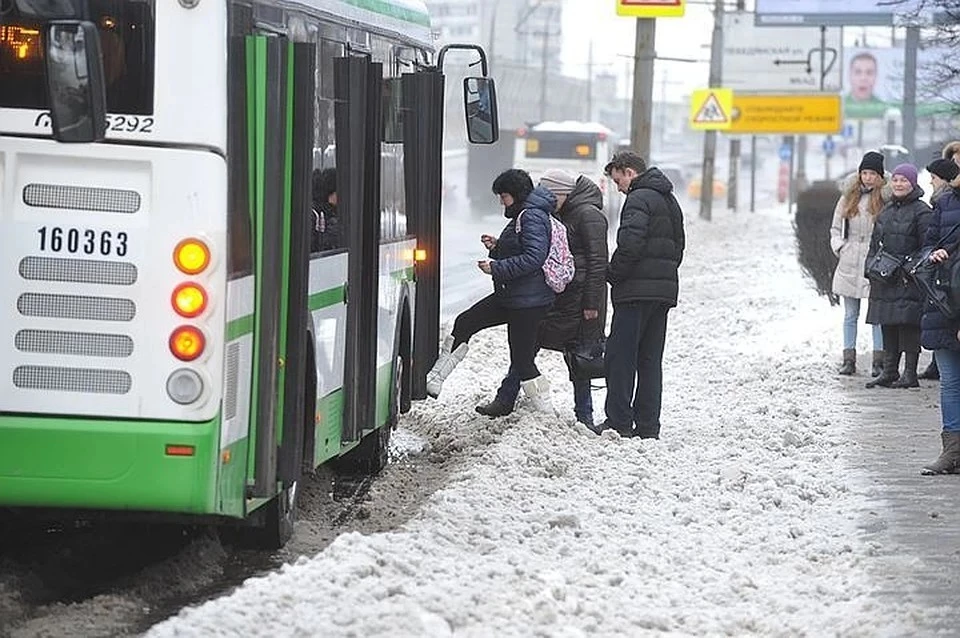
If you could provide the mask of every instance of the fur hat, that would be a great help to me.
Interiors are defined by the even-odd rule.
[[[937,159],[927,165],[926,170],[947,182],[953,181],[960,173],[960,169],[952,159]]]
[[[864,155],[859,166],[858,171],[871,170],[882,176],[884,175],[884,157],[881,153],[874,151],[867,151]]]

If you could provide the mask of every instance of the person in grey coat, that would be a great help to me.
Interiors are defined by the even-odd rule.
[[[836,205],[830,231],[830,246],[839,261],[832,281],[832,291],[843,299],[844,309],[843,334],[843,363],[838,372],[842,375],[853,375],[856,370],[856,351],[857,331],[862,299],[869,298],[870,282],[864,275],[864,268],[875,221],[890,194],[885,188],[883,155],[871,150],[865,154],[859,166],[859,173],[845,184],[844,191]],[[883,357],[882,332],[879,325],[873,325],[873,367],[872,374],[875,378],[881,373]]]
[[[903,388],[919,387],[917,375],[920,347],[920,323],[925,298],[917,285],[898,270],[891,282],[872,281],[866,322],[881,325],[884,345],[884,365],[882,374],[865,385],[869,388],[877,386]],[[924,192],[917,184],[917,169],[909,164],[901,164],[894,169],[891,179],[892,199],[881,212],[875,224],[867,260],[868,264],[881,249],[904,259],[924,246],[927,230],[932,220],[932,210],[921,198]],[[905,353],[904,373],[899,375],[900,353]]]

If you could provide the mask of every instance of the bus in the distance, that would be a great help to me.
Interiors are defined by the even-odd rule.
[[[604,175],[604,167],[610,159],[616,146],[613,131],[601,124],[594,122],[568,121],[545,121],[519,130],[515,142],[514,165],[527,171],[536,183],[540,176],[549,169],[563,169],[575,175],[581,174],[592,180],[599,186],[604,198],[604,212],[609,219],[615,219],[621,205],[621,199],[615,183]]]
[[[299,480],[323,463],[335,463],[342,471],[374,473],[386,463],[389,432],[414,399],[425,398],[425,376],[437,355],[439,336],[440,199],[445,49],[434,55],[429,15],[422,0],[83,0],[54,3],[16,0],[0,11],[0,508],[35,508],[67,514],[116,513],[235,524],[254,544],[277,548],[292,534]],[[483,52],[479,52],[484,75],[463,80],[470,142],[493,143],[496,136],[496,103]],[[311,253],[313,233],[321,232],[313,200],[313,173],[333,168],[340,238]]]

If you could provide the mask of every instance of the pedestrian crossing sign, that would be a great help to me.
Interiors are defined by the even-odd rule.
[[[722,130],[729,129],[732,124],[733,91],[731,89],[713,88],[694,91],[691,100],[690,128],[697,130]]]

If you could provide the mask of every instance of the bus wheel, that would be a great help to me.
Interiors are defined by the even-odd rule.
[[[386,423],[374,432],[368,435],[354,448],[339,458],[332,462],[333,470],[342,475],[353,476],[370,476],[378,474],[388,463],[389,451],[389,443],[392,430],[399,418],[401,397],[403,369],[403,361],[402,356],[398,356],[394,363],[392,396],[390,398],[390,410]]]
[[[278,550],[284,547],[292,537],[297,516],[297,502],[299,483],[296,481],[262,507],[261,511],[254,514],[260,519],[250,525],[236,528],[236,534],[231,536],[240,545],[246,548],[261,550]]]

